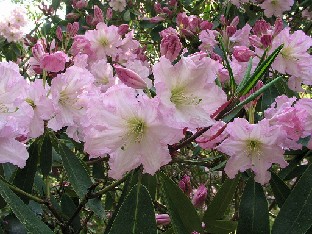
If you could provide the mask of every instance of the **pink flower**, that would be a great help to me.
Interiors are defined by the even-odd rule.
[[[218,34],[218,32],[214,30],[204,30],[200,32],[199,37],[199,38],[202,43],[199,47],[200,50],[206,52],[212,52],[214,48],[217,44],[216,37]]]
[[[206,197],[207,199],[208,191],[204,184],[200,185],[197,189],[198,190],[195,190],[192,200],[192,205],[193,203],[194,207],[198,208],[202,207],[205,203]]]
[[[180,61],[173,66],[170,61],[164,57],[161,57],[159,62],[155,64],[153,69],[155,80],[154,80],[158,98],[159,98],[161,103],[160,110],[167,124],[181,129],[188,127],[193,129],[204,126],[210,126],[215,122],[210,117],[226,100],[226,95],[214,82],[217,72],[220,67],[219,63],[209,58],[205,57],[207,54],[201,53],[187,57],[182,57]]]
[[[234,46],[233,56],[240,62],[248,62],[250,58],[254,56],[254,52],[249,49],[248,47],[242,46]]]
[[[283,156],[284,152],[280,145],[281,141],[280,128],[276,126],[270,126],[268,120],[263,120],[255,124],[249,124],[247,120],[238,118],[227,125],[226,131],[230,136],[222,142],[216,149],[230,156],[230,158],[225,167],[225,172],[232,180],[239,171],[243,172],[250,168],[255,174],[255,181],[264,185],[270,180],[270,172],[267,171],[273,163],[278,163],[281,167],[285,167],[288,165]]]
[[[92,65],[90,70],[91,72],[94,76],[94,84],[98,87],[100,87],[101,91],[104,92],[110,87],[114,85],[115,83],[115,79],[113,76],[113,69],[111,65],[105,60],[104,59],[96,62]]]
[[[109,176],[115,179],[120,179],[124,173],[133,169],[142,164],[145,172],[153,175],[162,165],[165,165],[172,160],[168,149],[168,144],[172,144],[182,137],[181,131],[165,126],[160,118],[158,111],[158,101],[154,99],[145,98],[145,96],[140,96],[136,97],[136,93],[134,89],[121,85],[110,87],[104,95],[102,105],[93,106],[97,109],[93,111],[94,114],[89,115],[94,128],[88,128],[86,133],[85,144],[85,151],[89,153],[92,157],[101,156],[107,153],[110,154],[110,167]]]
[[[269,18],[273,16],[273,15],[276,16],[280,17],[283,16],[283,12],[288,11],[289,11],[294,3],[294,0],[265,0],[260,6],[264,11],[265,16]]]
[[[218,121],[207,131],[198,138],[197,138],[196,142],[200,145],[199,146],[205,149],[212,149],[215,147],[226,138],[227,134],[224,130],[226,125],[223,121]]]
[[[189,176],[185,175],[179,182],[179,184],[178,184],[181,190],[188,196],[190,196],[191,191],[192,193],[192,188],[190,178]]]
[[[57,51],[57,52],[50,54],[45,54],[40,61],[40,67],[46,71],[51,72],[59,72],[64,70],[66,62],[69,60],[67,55],[63,52],[61,51]]]
[[[251,29],[252,29],[250,25],[248,24],[246,24],[243,28],[236,31],[233,35],[229,37],[230,42],[231,42],[235,45],[245,46],[249,46],[249,37]]]
[[[121,12],[125,9],[126,5],[127,5],[126,0],[110,0],[109,4],[111,8],[115,11],[117,11]]]

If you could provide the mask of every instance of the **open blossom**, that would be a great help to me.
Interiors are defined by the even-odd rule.
[[[97,54],[98,58],[102,58],[106,56],[114,56],[118,53],[118,49],[117,47],[121,45],[121,38],[119,34],[118,33],[118,27],[114,26],[115,25],[108,26],[104,23],[100,22],[102,23],[98,23],[95,30],[90,30],[86,31],[85,36],[85,38],[89,40],[91,45],[91,50],[95,53]]]
[[[56,131],[62,128],[62,127],[75,125],[76,120],[77,121],[84,111],[83,106],[79,97],[83,92],[87,92],[89,87],[90,89],[94,79],[91,73],[87,70],[77,66],[73,66],[68,68],[65,73],[60,74],[52,80],[51,87],[51,92],[52,96],[53,106],[55,110],[55,114],[48,124],[48,127]]]
[[[58,52],[43,55],[40,61],[40,67],[45,70],[49,72],[57,72],[62,71],[65,69],[65,65],[69,60],[67,55],[62,51],[56,51]]]
[[[289,11],[294,3],[294,0],[265,0],[260,6],[264,11],[265,16],[270,18],[271,17],[274,15],[275,16],[281,17],[285,11]]]
[[[212,52],[214,48],[217,44],[216,35],[217,37],[218,33],[216,30],[204,30],[200,32],[199,37],[199,38],[202,43],[199,47],[200,50],[206,52]]]
[[[178,64],[172,65],[170,61],[164,57],[161,57],[159,62],[153,68],[155,80],[155,86],[157,91],[157,95],[161,103],[160,110],[162,113],[166,122],[171,126],[183,129],[185,126],[193,129],[204,126],[210,126],[215,122],[210,117],[226,100],[226,95],[214,82],[220,64],[212,59],[205,57],[205,54],[200,53],[195,55],[187,57],[182,57]]]
[[[283,74],[287,74],[291,75],[295,77],[299,77],[302,79],[302,83],[309,85],[312,85],[312,69],[311,65],[312,61],[312,56],[307,51],[312,45],[312,38],[308,36],[301,30],[296,31],[292,34],[290,34],[290,28],[285,28],[275,37],[272,43],[272,47],[271,52],[275,49],[282,44],[285,44],[281,51],[272,65],[272,68]]]
[[[95,86],[100,87],[101,91],[104,92],[110,87],[114,85],[115,83],[115,79],[113,76],[113,67],[104,59],[102,59],[93,64],[92,65],[90,70],[91,72],[94,76],[94,82]]]
[[[216,149],[230,156],[230,158],[225,167],[225,171],[229,178],[234,178],[239,171],[243,172],[250,168],[255,174],[255,181],[264,185],[270,180],[270,173],[268,170],[273,163],[277,163],[282,167],[286,167],[287,163],[283,158],[284,150],[280,147],[281,139],[280,127],[276,126],[271,126],[267,120],[263,120],[255,124],[249,124],[247,120],[238,118],[227,125],[226,131],[230,136],[222,142]]]
[[[157,99],[150,99],[145,96],[136,97],[136,90],[123,85],[117,85],[108,89],[103,98],[103,102],[101,106],[94,106],[96,112],[99,108],[101,111],[90,117],[94,127],[86,130],[87,132],[85,140],[85,151],[94,157],[103,155],[107,153],[110,154],[110,169],[109,174],[112,178],[117,179],[121,178],[123,174],[137,167],[142,164],[145,172],[153,175],[161,166],[166,164],[172,160],[167,145],[177,142],[182,136],[182,132],[173,128],[164,126],[158,112],[158,103]]]
[[[125,9],[126,5],[127,5],[126,0],[110,0],[109,4],[111,8],[115,11],[117,11],[121,12]]]

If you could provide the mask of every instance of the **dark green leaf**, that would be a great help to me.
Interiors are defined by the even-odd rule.
[[[135,185],[125,199],[115,219],[109,234],[118,234],[125,233],[125,229],[129,233],[153,234],[157,234],[157,229],[154,210],[152,201],[147,189],[144,185]]]
[[[278,205],[281,208],[287,198],[290,193],[290,189],[288,187],[279,176],[274,173],[271,173],[272,178],[271,176],[270,184]]]
[[[20,198],[12,192],[9,188],[4,182],[0,180],[0,193],[1,195],[8,204],[16,216],[25,226],[29,233],[44,234],[53,234],[53,232],[32,212],[28,206],[24,204]]]
[[[103,162],[100,162],[93,164],[93,168],[92,173],[93,177],[99,179],[105,179],[105,174],[104,176],[105,171],[104,167]]]
[[[175,233],[182,234],[189,234],[195,231],[202,233],[202,228],[200,219],[195,209],[190,200],[174,182],[164,174],[160,173],[161,182],[162,186],[162,190],[164,194],[166,202],[170,216],[172,225]]]
[[[55,11],[59,8],[61,1],[62,0],[52,0],[52,6]]]
[[[2,165],[3,169],[5,178],[7,181],[12,182],[13,180],[13,174],[14,176],[17,169],[17,166],[14,165],[10,163],[5,163],[3,164]]]
[[[49,175],[52,165],[52,144],[48,134],[45,134],[43,138],[43,141],[40,148],[40,166],[42,174],[45,176]]]
[[[82,199],[84,198],[92,184],[91,179],[83,163],[67,146],[63,144],[59,144],[57,148],[58,152],[62,158],[64,167],[67,173],[69,180],[78,196]],[[96,198],[95,199],[89,200],[87,204],[92,211],[98,216],[102,218],[106,217],[104,209],[101,204],[100,199]]]
[[[244,233],[252,234],[256,234],[261,233],[265,234],[270,233],[269,220],[268,204],[266,200],[264,192],[262,186],[258,183],[256,183],[252,177],[247,182],[241,199],[239,211],[240,216],[239,217],[237,232],[239,234],[246,234]]]
[[[3,226],[5,233],[12,234],[27,234],[27,231],[24,225],[16,218],[14,214],[11,214],[7,216],[3,219],[2,227]],[[0,232],[1,234],[1,230]]]
[[[148,190],[150,194],[152,199],[155,199],[157,186],[157,182],[156,175],[152,176],[149,174],[143,174],[142,177],[142,184],[145,185]]]
[[[35,175],[37,170],[38,157],[39,157],[37,140],[30,145],[28,152],[29,150],[29,157],[26,162],[26,166],[22,169],[18,169],[15,176],[13,184],[17,187],[23,190],[28,193],[32,193]],[[24,202],[28,202],[30,199],[22,195],[19,195]]]
[[[64,214],[69,218],[71,218],[77,208],[77,207],[73,201],[67,194],[63,194],[61,198],[61,207],[63,214]],[[72,225],[76,231],[79,230],[80,230],[80,216],[79,214],[73,219],[72,224]]]
[[[239,181],[239,176],[238,176],[234,179],[227,179],[222,186],[212,201],[208,206],[203,218],[203,222],[208,226],[210,226],[210,222],[211,223],[217,220],[222,219],[226,210],[230,204],[232,200],[234,194],[236,190],[237,185]]]
[[[312,222],[312,163],[306,170],[286,200],[276,219],[274,224],[272,228],[272,234],[276,234],[285,233],[283,234],[291,233],[302,234],[306,233],[311,226]]]

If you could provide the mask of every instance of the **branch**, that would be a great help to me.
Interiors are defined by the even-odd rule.
[[[96,193],[90,194],[90,199],[98,197],[103,194],[109,191],[114,190],[116,186],[117,186],[124,182],[128,177],[129,176],[124,176],[123,178],[114,182],[110,185],[101,190],[97,191]]]

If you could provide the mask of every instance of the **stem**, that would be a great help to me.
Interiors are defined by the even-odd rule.
[[[46,81],[47,71],[43,70],[43,78],[42,76],[43,82],[43,86],[45,89]]]
[[[116,181],[110,185],[101,190],[98,191],[98,192],[91,194],[90,195],[91,200],[93,198],[95,198],[105,193],[114,189],[116,189],[114,188],[124,182],[127,178],[127,176],[125,176],[121,179]]]
[[[0,176],[0,178],[11,190],[20,194],[27,197],[28,198],[40,204],[45,204],[45,201],[42,199],[38,197],[28,193],[22,190],[6,181],[3,177]]]
[[[253,106],[251,106],[248,111],[248,115],[249,121],[250,124],[254,124],[255,122],[255,107]]]

